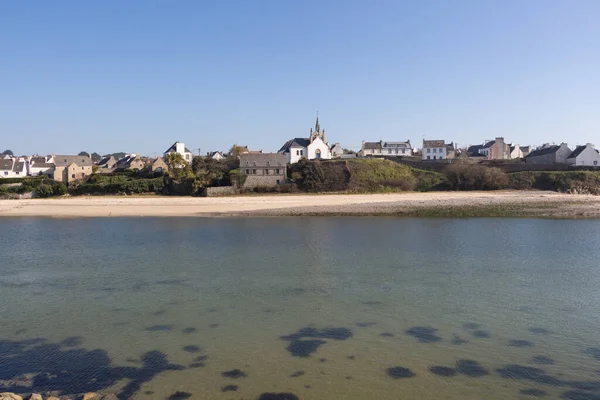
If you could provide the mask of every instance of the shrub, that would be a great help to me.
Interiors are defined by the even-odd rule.
[[[447,166],[444,171],[450,183],[450,188],[456,190],[493,190],[502,189],[508,187],[509,183],[508,175],[503,171],[497,168],[479,165],[459,164],[458,163]]]

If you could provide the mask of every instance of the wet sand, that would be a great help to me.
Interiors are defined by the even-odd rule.
[[[50,199],[0,200],[0,217],[48,217],[61,218],[84,217],[166,217],[265,216],[353,215],[445,216],[530,216],[553,217],[600,217],[600,196],[575,195],[536,191],[492,191],[488,192],[446,192],[378,194],[272,195],[237,196],[216,198],[119,196],[93,197],[74,197]]]

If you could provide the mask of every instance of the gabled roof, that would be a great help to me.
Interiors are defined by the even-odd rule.
[[[32,157],[30,161],[32,164],[45,163],[46,163],[46,157],[34,156],[36,157]]]
[[[308,147],[310,144],[310,139],[306,138],[293,138],[295,139],[288,140],[282,147],[278,152],[279,153],[283,153],[288,152],[290,148],[295,147]]]
[[[470,155],[475,154],[479,154],[479,149],[480,151],[483,147],[483,145],[473,145],[468,147],[467,151]]]
[[[445,141],[443,140],[424,140],[423,143],[423,148],[436,148],[445,147]]]
[[[176,152],[176,144],[182,142],[176,142],[168,148],[164,153],[164,154],[172,152]],[[186,147],[184,147],[184,151],[190,153],[192,152]]]
[[[408,141],[406,142],[383,142],[383,148],[403,148],[407,149],[411,148],[410,142]]]
[[[575,158],[581,154],[587,147],[588,146],[583,145],[581,146],[577,146],[577,148],[566,158]]]
[[[80,156],[58,155],[54,155],[54,164],[59,167],[66,167],[74,163],[80,166],[92,166],[93,164],[92,160],[90,156]]]
[[[490,141],[486,143],[481,147],[485,149],[486,148],[491,148],[495,143],[495,141]]]
[[[365,142],[363,146],[363,149],[373,150],[377,150],[382,148],[382,146],[381,142]]]
[[[560,148],[562,146],[555,145],[551,145],[553,146],[547,146],[533,151],[529,153],[526,157],[526,158],[540,156],[556,153]]]
[[[272,166],[285,166],[287,162],[287,158],[285,154],[279,153],[245,153],[240,155],[240,169],[249,166],[257,166],[261,167]]]
[[[30,168],[51,168],[55,165],[51,163],[35,163],[30,166]]]
[[[11,171],[13,167],[13,160],[9,158],[10,159],[0,159],[0,170]]]
[[[19,172],[19,173],[24,171],[25,169],[25,162],[21,161],[19,161],[14,164],[13,169],[14,172]]]
[[[525,152],[529,152],[530,150],[530,146],[520,146],[521,151]]]
[[[106,165],[112,158],[114,161],[114,157],[112,155],[110,156],[106,156],[102,158],[98,164],[98,166],[101,166]]]

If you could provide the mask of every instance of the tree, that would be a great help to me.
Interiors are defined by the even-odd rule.
[[[0,153],[0,155],[5,155],[14,156],[13,152],[11,151],[13,150],[8,150],[10,149],[3,151],[5,152]]]
[[[94,162],[98,162],[102,160],[102,156],[99,154],[95,152],[91,154],[92,161]]]
[[[240,155],[247,151],[247,147],[241,146],[235,144],[230,148],[228,157],[235,159],[239,159]]]
[[[79,153],[78,156],[81,156],[90,157],[90,154],[87,152],[83,151]]]
[[[344,148],[343,150],[343,154],[356,154],[356,152],[350,149],[348,149]]]

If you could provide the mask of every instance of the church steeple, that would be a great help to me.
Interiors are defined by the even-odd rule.
[[[320,132],[320,127],[318,113],[317,114],[315,126],[315,130],[316,132]]]

